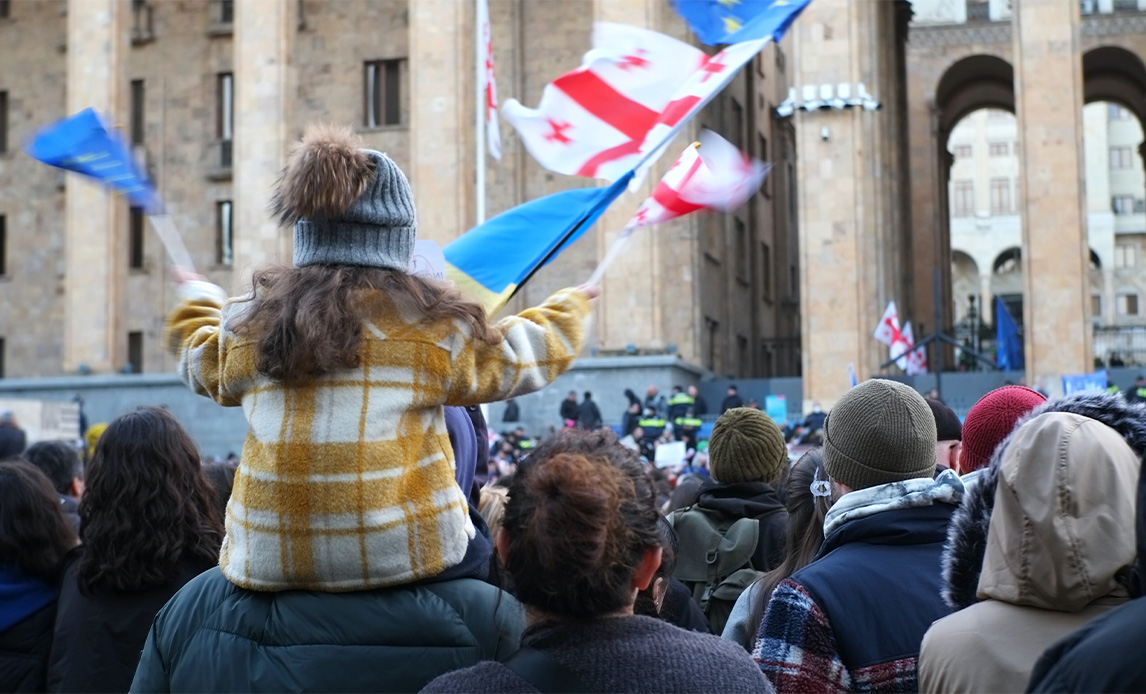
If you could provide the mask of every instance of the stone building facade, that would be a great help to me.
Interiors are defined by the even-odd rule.
[[[165,372],[175,367],[164,346],[163,319],[174,300],[167,259],[142,214],[90,182],[46,167],[23,154],[21,144],[43,125],[90,106],[110,115],[146,165],[199,270],[224,287],[241,292],[254,266],[290,260],[290,234],[272,222],[265,206],[290,144],[309,122],[353,123],[368,146],[388,153],[410,176],[419,213],[419,234],[444,245],[475,223],[473,2],[461,0],[11,0],[0,18],[0,211],[3,266],[0,270],[0,361],[3,377],[36,377],[78,373]],[[775,167],[752,203],[732,215],[702,214],[642,232],[607,275],[588,355],[673,354],[712,373],[739,377],[798,375],[802,367],[795,127],[772,114],[787,93],[793,66],[790,40],[767,48],[699,118],[688,136],[708,126]],[[546,83],[580,63],[595,21],[621,21],[690,39],[685,25],[662,0],[490,0],[499,95],[536,105]],[[509,308],[530,306],[558,287],[583,282],[673,156],[659,163],[642,190],[619,199],[602,223],[525,286]],[[487,209],[490,216],[532,198],[593,182],[546,172],[526,153],[512,129],[503,124],[504,157],[487,162]]]

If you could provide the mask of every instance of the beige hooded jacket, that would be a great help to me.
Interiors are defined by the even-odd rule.
[[[919,664],[920,692],[1024,692],[1034,664],[1046,647],[1097,616],[1126,601],[1127,593],[1120,581],[1129,571],[1135,559],[1135,499],[1140,460],[1120,435],[1101,422],[1072,413],[1044,413],[1019,428],[1000,460],[998,488],[988,533],[986,553],[978,587],[979,602],[934,623],[924,637]]]

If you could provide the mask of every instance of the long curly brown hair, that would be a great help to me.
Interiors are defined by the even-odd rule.
[[[364,324],[376,305],[370,297],[384,295],[395,301],[406,300],[429,321],[439,318],[455,319],[467,326],[476,339],[491,344],[498,344],[504,336],[489,323],[484,309],[449,285],[391,269],[340,265],[314,265],[300,268],[275,266],[258,270],[252,277],[252,292],[245,300],[250,302],[233,326],[236,333],[256,340],[257,368],[260,373],[278,382],[299,383],[336,370],[358,367],[360,360],[360,346]]]
[[[194,442],[173,416],[160,408],[144,407],[115,419],[101,436],[87,468],[85,492],[79,505],[81,544],[76,567],[81,590],[105,589],[120,592],[133,592],[164,584],[176,574],[180,560],[198,560],[208,564],[217,561],[224,530],[212,489],[203,472]]]

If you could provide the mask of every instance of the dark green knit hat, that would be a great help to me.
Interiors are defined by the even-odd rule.
[[[855,490],[908,479],[933,477],[935,469],[936,423],[929,406],[915,390],[898,382],[878,379],[866,381],[848,391],[832,408],[826,420],[823,452],[824,468],[830,477]]]
[[[709,467],[711,475],[717,482],[725,484],[754,481],[771,482],[777,478],[787,461],[787,448],[779,428],[767,414],[753,408],[734,408],[725,412],[716,422],[709,440]]]

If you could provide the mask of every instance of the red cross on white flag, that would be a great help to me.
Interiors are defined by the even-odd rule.
[[[485,96],[485,114],[488,149],[491,156],[498,160],[502,157],[500,131],[497,116],[497,102],[496,83],[494,75],[494,59],[492,45],[492,31],[489,17],[488,0],[478,0],[477,5],[478,20],[480,24],[483,43],[484,67],[483,74],[483,92]]]
[[[890,301],[873,335],[874,338],[890,347],[898,340],[901,339],[901,333],[897,310],[895,302]]]
[[[758,191],[770,167],[762,161],[749,157],[715,133],[706,130],[701,133],[699,142],[688,146],[673,166],[666,174],[629,223],[628,228],[653,225],[705,208],[728,212],[740,207]]]

